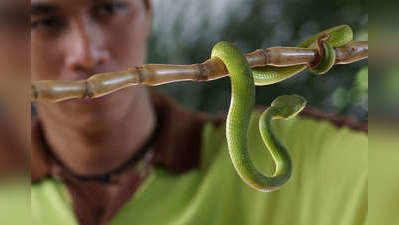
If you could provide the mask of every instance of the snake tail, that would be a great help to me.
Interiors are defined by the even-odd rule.
[[[302,97],[295,95],[287,95],[277,98],[267,110],[262,113],[259,122],[259,127],[262,138],[274,161],[276,167],[273,175],[269,176],[263,175],[254,165],[249,156],[247,141],[247,134],[251,115],[255,102],[255,86],[253,74],[245,57],[241,51],[233,45],[227,42],[219,42],[212,50],[211,59],[216,57],[224,62],[230,74],[231,84],[231,101],[226,123],[226,135],[230,158],[239,176],[248,184],[252,187],[260,191],[267,192],[273,191],[279,188],[288,181],[291,175],[292,167],[291,159],[287,150],[272,130],[271,125],[271,121],[275,119],[290,118],[299,113],[305,107],[306,102]]]
[[[335,64],[336,56],[334,48],[328,41],[331,37],[331,34],[326,33],[317,39],[317,43],[318,55],[313,65],[308,65],[311,72],[315,74],[320,75],[327,73],[334,65]],[[327,40],[324,39],[327,38]]]
[[[331,62],[336,63],[331,59],[336,56],[331,49],[342,46],[347,44],[353,40],[354,34],[352,28],[348,25],[340,25],[323,31],[317,34],[312,36],[297,46],[303,48],[317,48],[321,47],[317,45],[317,41],[326,34],[330,35],[329,40],[323,41],[322,45],[326,50],[326,56],[322,64],[312,71],[313,73],[318,74],[322,74],[328,71],[334,64],[330,66]],[[269,66],[258,67],[252,69],[254,77],[255,83],[258,86],[268,85],[283,81],[305,70],[310,67],[307,65],[300,65],[284,67],[279,67],[273,66],[267,65]]]

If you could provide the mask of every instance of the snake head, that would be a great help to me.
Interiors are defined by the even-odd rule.
[[[301,96],[297,95],[284,95],[278,97],[272,102],[271,106],[276,109],[275,112],[275,116],[281,118],[287,119],[295,117],[298,114],[305,108],[307,103],[306,99]]]

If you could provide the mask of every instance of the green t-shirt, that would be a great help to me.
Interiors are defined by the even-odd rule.
[[[26,174],[19,174],[15,177],[3,179],[0,179],[0,225],[15,225],[30,224],[31,219],[30,214],[30,205],[29,184],[26,178]]]
[[[212,124],[207,124],[203,130],[201,167],[181,175],[176,176],[161,168],[154,168],[145,182],[131,199],[111,221],[110,225],[261,225],[347,225],[368,224],[368,135],[345,128],[338,128],[326,121],[320,121],[305,117],[288,120],[275,120],[273,126],[280,138],[289,150],[294,164],[292,178],[279,190],[268,194],[254,190],[242,181],[234,169],[228,154],[224,125],[216,127]],[[74,215],[70,196],[65,186],[57,180],[48,178],[32,186],[31,193],[31,207],[34,225],[73,225],[78,224]],[[249,130],[249,149],[251,157],[260,170],[269,174],[273,171],[273,163],[259,136],[258,123],[259,113],[254,113]],[[393,224],[382,222],[378,224]]]

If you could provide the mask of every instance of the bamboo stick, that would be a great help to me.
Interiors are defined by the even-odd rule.
[[[228,76],[228,72],[224,64],[218,59],[211,59],[199,64],[184,65],[148,64],[132,68],[125,71],[95,74],[86,80],[72,81],[63,81],[59,80],[49,81],[37,81],[32,83],[30,97],[32,101],[57,102],[77,98],[93,98],[100,97],[133,85],[143,85],[155,86],[173,82],[188,81],[209,81]],[[272,66],[283,67],[296,65],[309,64],[313,62],[317,55],[317,50],[308,48],[282,47],[273,47],[266,49],[260,49],[245,55],[249,63],[251,68],[265,66]],[[346,64],[355,62],[364,59],[368,57],[368,41],[352,41],[346,45],[335,49],[336,53],[336,64]]]

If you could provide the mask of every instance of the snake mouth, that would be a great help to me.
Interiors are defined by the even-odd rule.
[[[307,100],[303,97],[299,95],[293,94],[295,95],[283,95],[278,97],[272,102],[271,106],[275,107],[279,109],[277,114],[275,115],[280,118],[289,119],[294,117],[300,113],[306,106],[307,104]]]

